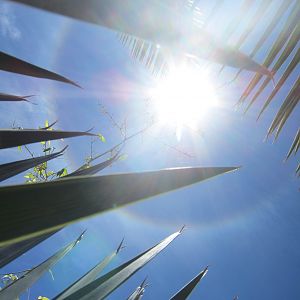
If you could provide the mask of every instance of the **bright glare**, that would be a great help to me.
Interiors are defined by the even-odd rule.
[[[154,105],[156,116],[159,122],[165,124],[176,127],[177,135],[180,138],[182,127],[187,126],[195,128],[199,122],[203,122],[206,118],[213,107],[217,105],[217,97],[213,86],[209,78],[209,74],[191,67],[184,66],[179,68],[174,68],[165,78],[161,79],[157,86],[152,92],[151,98]]]

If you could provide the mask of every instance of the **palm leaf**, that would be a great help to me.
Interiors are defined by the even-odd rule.
[[[16,175],[36,166],[53,159],[61,156],[66,148],[68,146],[64,147],[61,151],[47,155],[46,155],[39,157],[22,160],[4,164],[0,165],[0,182],[5,180]]]
[[[105,275],[95,280],[83,288],[79,290],[71,295],[65,298],[65,300],[99,300],[103,299],[113,292],[117,288],[151,260],[169,245],[175,238],[181,234],[181,231],[178,231],[164,239],[164,240],[142,253],[120,266],[114,269]]]
[[[13,102],[28,102],[34,104],[27,99],[27,98],[32,97],[32,95],[24,96],[11,95],[11,94],[0,93],[0,101],[2,102],[6,101]]]
[[[299,47],[295,55],[292,60],[287,67],[284,73],[269,96],[259,114],[258,118],[260,118],[262,114],[269,105],[273,99],[274,97],[281,88],[287,79],[292,73],[297,66],[299,62],[300,58],[300,50]],[[285,60],[296,46],[299,41],[300,35],[300,24],[295,31],[296,34],[297,32],[297,39],[293,40],[291,47],[292,48],[287,50],[285,47],[286,53],[284,58],[280,57],[274,67],[274,71],[277,71],[279,67],[283,64]],[[264,82],[264,86],[256,93],[255,98],[257,98],[267,84],[267,83]],[[252,103],[256,100],[254,99],[253,98]],[[289,45],[288,43],[287,48]]]
[[[296,176],[298,173],[298,178],[300,175],[300,164],[298,164],[296,171]]]
[[[113,209],[150,197],[176,189],[237,169],[236,167],[226,167],[204,168],[188,168],[168,169],[157,171],[138,173],[117,174],[102,176],[92,176],[68,178],[50,182],[2,187],[0,189],[0,246],[16,242],[28,238],[52,231],[83,218]]]
[[[250,19],[246,27],[245,31],[243,31],[237,42],[234,47],[237,49],[241,47],[255,27],[256,24],[260,22],[261,19],[264,15],[271,4],[271,1],[262,1],[257,9],[254,16],[250,18]],[[240,17],[242,16],[245,17],[245,13],[244,10],[249,8],[250,7],[245,8],[241,8],[243,12],[238,16]],[[251,3],[252,2],[253,5],[253,1],[246,1],[245,2],[249,7]],[[224,68],[226,66],[223,66],[220,71],[221,72]]]
[[[200,281],[206,274],[208,271],[208,267],[207,267],[203,270],[187,284],[179,291],[173,296],[169,299],[172,300],[183,300],[187,299],[197,285]]]
[[[116,256],[122,248],[123,243],[123,239],[120,244],[116,250],[114,252],[107,256],[99,263],[88,272],[75,282],[67,288],[64,291],[54,298],[56,300],[60,300],[64,299],[90,283],[93,281]]]
[[[224,0],[216,0],[214,5],[209,14],[206,18],[205,22],[203,26],[203,28],[207,28],[208,26],[212,21],[222,7],[222,6],[224,2]]]
[[[281,4],[278,8],[270,23],[267,26],[264,31],[262,35],[255,46],[250,55],[251,58],[255,56],[267,39],[272,33],[276,26],[278,22],[283,16],[286,12],[293,1],[291,0],[283,0]],[[235,80],[242,71],[242,69],[240,69],[235,76],[233,80]]]
[[[79,242],[82,238],[84,231],[77,239],[61,249],[52,256],[31,270],[26,273],[16,281],[4,288],[0,292],[0,300],[16,299],[20,294],[24,292],[29,288],[46,272],[61,259],[75,247]]]
[[[73,137],[82,136],[95,136],[97,135],[87,132],[71,131],[47,130],[25,129],[0,129],[0,149],[14,147],[18,146],[37,142],[53,140]]]
[[[298,78],[287,96],[276,115],[268,131],[268,136],[273,133],[276,128],[277,128],[284,118],[285,115],[290,113],[299,101],[300,80],[300,76]]]
[[[102,0],[54,0],[50,1],[28,0],[13,0],[22,3],[80,20],[103,26],[148,42],[156,46],[157,45],[170,50],[175,49],[183,54],[187,54],[206,59],[219,63],[249,70],[270,76],[272,75],[265,67],[257,63],[251,58],[236,50],[222,45],[216,41],[210,34],[201,29],[190,26],[192,22],[189,15],[181,14],[171,7],[164,5],[160,0],[141,1],[137,2],[132,0],[127,0],[125,4],[123,0],[112,0],[108,1]],[[141,12],[146,12],[152,18],[145,18]],[[114,14],[114,18],[110,17]],[[184,39],[185,43],[181,43]]]
[[[286,157],[286,160],[290,158],[289,157],[292,155],[293,151],[295,155],[298,151],[300,146],[300,127],[297,132],[293,142]]]
[[[286,20],[278,37],[272,46],[263,64],[265,67],[269,67],[277,55],[281,50],[286,42],[289,38],[298,23],[300,16],[300,5],[296,2],[294,6]],[[243,103],[244,101],[249,95],[259,82],[262,77],[260,74],[256,74],[251,81],[239,99],[239,103]],[[251,101],[250,105],[252,105],[254,101]]]
[[[44,78],[58,81],[71,84],[75,86],[80,87],[79,85],[72,81],[58,74],[39,67],[1,51],[0,52],[0,70],[24,75],[29,76],[40,78]]]
[[[241,22],[249,10],[252,4],[253,4],[253,0],[244,0],[241,6],[236,15],[227,26],[222,34],[222,39],[225,41],[229,40],[232,35],[238,27],[238,26]]]

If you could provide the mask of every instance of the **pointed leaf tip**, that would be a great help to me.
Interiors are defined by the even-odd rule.
[[[48,232],[83,218],[110,210],[155,196],[164,193],[191,185],[224,173],[238,169],[235,167],[208,167],[204,168],[198,167],[196,168],[178,168],[147,172],[120,174],[116,174],[101,176],[94,176],[72,177],[55,181],[42,183],[37,183],[33,185],[21,185],[2,187],[0,189],[0,244],[2,245],[11,243]],[[57,197],[52,197],[54,193]]]

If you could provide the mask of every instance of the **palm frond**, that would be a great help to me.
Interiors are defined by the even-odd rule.
[[[286,160],[290,158],[289,157],[292,155],[293,151],[295,155],[298,151],[300,146],[300,128],[299,128],[296,134],[293,142],[290,148],[286,157]]]
[[[273,133],[275,129],[279,127],[280,123],[281,123],[288,118],[285,117],[290,114],[297,104],[299,100],[300,81],[300,77],[298,77],[298,78],[287,96],[276,115],[268,131],[268,136],[272,134]],[[283,123],[280,127],[282,128]]]
[[[269,105],[277,93],[282,87],[287,79],[292,73],[297,66],[299,62],[300,56],[300,50],[298,47],[298,50],[289,64],[278,82],[265,102],[258,116],[258,120],[260,118],[262,114]],[[275,65],[274,70],[276,67],[276,70],[283,64],[285,60],[294,48],[299,40],[300,36],[300,24],[298,27],[298,40],[293,43],[291,51],[287,52],[286,57],[286,58],[281,59],[281,56]],[[258,97],[264,88],[267,84],[265,80],[264,84],[256,94],[255,97],[256,98]]]
[[[250,55],[251,58],[255,56],[256,54],[261,48],[267,39],[272,33],[276,26],[278,22],[283,16],[286,12],[291,4],[292,4],[293,0],[283,0],[281,4],[278,8],[270,23],[268,24],[263,33],[256,44]],[[243,69],[240,69],[237,73],[234,78],[234,81],[239,75]]]
[[[123,1],[119,0],[103,1],[105,0],[85,0],[84,2],[80,0],[54,0],[50,1],[28,0],[13,0],[15,1],[84,21],[106,27],[150,43],[155,46],[158,45],[171,53],[174,49],[182,55],[188,54],[205,59],[208,59],[218,63],[238,68],[242,68],[269,76],[272,76],[267,68],[259,64],[248,56],[235,49],[233,49],[218,42],[208,33],[202,29],[192,26],[192,21],[189,15],[183,14],[157,0],[143,1],[127,1],[127,5],[123,5]],[[144,17],[141,11],[146,12],[149,17]],[[163,65],[162,58],[158,56],[161,65]],[[134,46],[134,53],[138,50]],[[150,56],[152,61],[155,56]],[[109,17],[114,14],[114,18]]]
[[[279,52],[281,51],[284,45],[287,41],[297,25],[300,17],[300,4],[296,2],[288,17],[287,18],[285,23],[278,37],[273,44],[265,60],[264,61],[263,65],[268,68],[274,60]],[[262,77],[262,74],[256,74],[252,79],[242,94],[239,100],[239,104],[243,103],[248,96],[249,96],[251,92],[256,86],[259,82]],[[254,102],[255,101],[250,101],[250,107]]]

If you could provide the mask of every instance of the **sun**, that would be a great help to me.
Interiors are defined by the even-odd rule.
[[[161,124],[175,127],[179,136],[183,126],[186,126],[195,128],[201,122],[207,120],[210,110],[217,106],[218,100],[216,93],[208,72],[202,71],[195,67],[187,66],[173,67],[169,72],[168,75],[160,79],[156,86],[151,92],[151,101],[153,105],[157,121]]]

